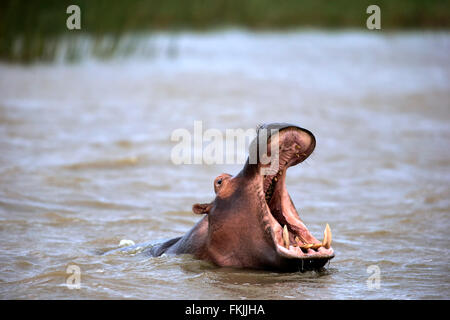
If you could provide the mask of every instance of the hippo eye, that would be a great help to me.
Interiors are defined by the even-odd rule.
[[[219,179],[217,182],[218,185],[221,185],[222,181],[222,179]]]

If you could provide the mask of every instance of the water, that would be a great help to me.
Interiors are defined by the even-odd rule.
[[[152,56],[139,55],[102,62],[87,57],[79,64],[0,65],[0,297],[4,299],[129,299],[450,299],[449,247],[450,177],[450,37],[448,33],[325,32],[253,33],[230,29],[225,32],[198,34],[158,35],[147,39],[152,46]],[[204,129],[252,128],[263,122],[290,121],[311,130],[317,138],[317,146],[312,158],[288,171],[287,187],[306,225],[320,239],[326,222],[331,226],[336,256],[323,272],[281,273],[220,268],[188,256],[166,256],[150,258],[138,253],[98,254],[117,247],[121,239],[130,239],[137,243],[183,235],[200,218],[189,211],[193,203],[210,201],[213,197],[212,180],[222,172],[237,173],[242,165],[174,165],[170,160],[172,130],[185,128],[192,132],[194,120],[202,120]],[[66,285],[68,265],[77,265],[81,271],[81,289],[69,290]],[[374,265],[380,269],[380,288],[369,290],[367,268]]]

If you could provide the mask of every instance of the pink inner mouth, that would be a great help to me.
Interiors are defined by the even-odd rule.
[[[324,233],[324,241],[319,241],[313,236],[299,217],[298,213],[288,193],[285,183],[286,172],[288,168],[301,162],[310,155],[301,151],[306,149],[297,129],[289,129],[284,131],[280,141],[279,166],[277,172],[263,177],[262,183],[263,189],[263,194],[267,207],[268,216],[266,220],[270,227],[272,236],[278,253],[283,256],[290,258],[311,259],[329,259],[334,256],[334,252],[331,246],[331,231],[327,232],[327,227]]]

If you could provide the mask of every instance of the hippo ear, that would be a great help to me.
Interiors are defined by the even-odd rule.
[[[193,212],[197,214],[208,214],[212,207],[212,204],[210,203],[206,204],[194,204],[192,208]]]

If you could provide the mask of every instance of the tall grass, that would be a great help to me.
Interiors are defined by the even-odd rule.
[[[60,39],[82,34],[88,35],[100,43],[105,36],[112,37],[117,43],[124,33],[143,31],[167,30],[171,31],[189,29],[202,30],[227,26],[239,26],[255,30],[307,27],[332,28],[364,28],[367,17],[366,8],[371,4],[380,5],[383,30],[402,29],[448,29],[450,25],[450,1],[445,0],[279,0],[127,0],[1,0],[0,5],[0,60],[27,62],[37,60],[54,60]],[[66,8],[71,4],[78,4],[81,9],[82,30],[72,32],[66,28]],[[101,56],[114,51],[116,46],[114,40],[109,48],[99,49],[96,54]],[[72,46],[76,49],[76,41]]]

